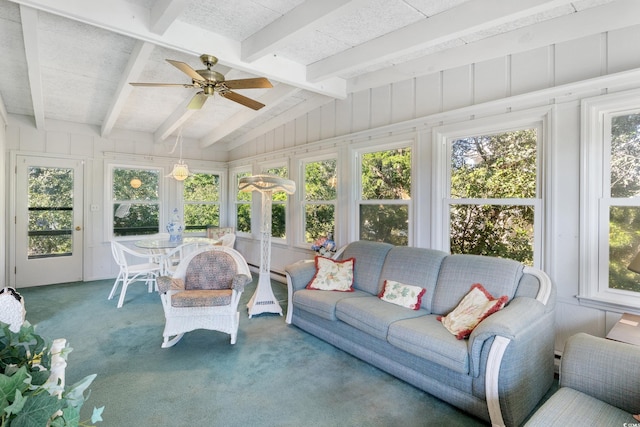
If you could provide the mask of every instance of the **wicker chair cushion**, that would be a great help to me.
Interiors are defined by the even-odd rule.
[[[236,264],[233,258],[228,254],[222,252],[212,251],[206,251],[194,257],[189,264],[184,282],[186,290],[230,289],[236,272]]]
[[[171,296],[171,303],[172,307],[205,307],[229,305],[231,302],[232,290],[222,289],[224,290],[199,290],[181,291]]]

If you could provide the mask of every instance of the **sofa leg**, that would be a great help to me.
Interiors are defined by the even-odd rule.
[[[488,410],[492,426],[504,426],[505,424],[501,413],[498,388],[499,384],[499,375],[501,362],[505,351],[510,342],[508,338],[496,336],[491,347],[488,357],[487,364],[485,382],[485,391]]]

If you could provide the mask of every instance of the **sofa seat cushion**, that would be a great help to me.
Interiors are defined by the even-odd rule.
[[[367,297],[371,295],[364,292],[356,290],[352,292],[328,291],[318,290],[302,289],[297,291],[293,295],[293,301],[295,306],[301,309],[325,319],[333,321],[337,320],[336,313],[336,304],[340,301],[344,299]]]
[[[551,396],[530,418],[524,426],[529,427],[537,427],[578,425],[603,426],[629,426],[638,425],[638,421],[633,418],[631,414],[579,391],[566,387],[562,387]]]
[[[428,315],[424,310],[414,310],[383,301],[374,296],[369,296],[364,298],[344,299],[337,302],[336,309],[336,317],[340,320],[372,336],[386,341],[389,327],[394,322],[400,320],[413,318]]]
[[[390,325],[387,340],[391,344],[405,351],[463,374],[469,374],[469,356],[467,340],[458,340],[441,324],[436,315],[427,315],[421,317],[397,321]]]
[[[213,290],[197,290],[181,291],[172,295],[171,298],[171,305],[174,307],[204,307],[221,306],[230,305],[233,291],[230,289]]]

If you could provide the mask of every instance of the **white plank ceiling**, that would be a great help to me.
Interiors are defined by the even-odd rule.
[[[289,121],[335,98],[345,98],[350,93],[454,67],[519,52],[640,23],[640,0],[349,0],[55,0],[0,0],[0,111],[30,117],[37,129],[46,129],[47,119],[89,124],[106,138],[115,129],[153,133],[158,142],[181,133],[204,148],[216,144],[217,150],[232,146],[248,132],[268,131],[288,117]],[[191,84],[191,78],[167,62],[166,58],[185,62],[196,70],[204,68],[198,56],[204,53],[214,55],[220,60],[213,69],[223,74],[227,80],[260,76],[270,79],[273,89],[244,89],[237,92],[266,104],[258,112],[214,94],[199,111],[185,108],[198,89],[179,87],[132,87],[128,82],[175,83]],[[510,31],[519,36],[507,44]]]

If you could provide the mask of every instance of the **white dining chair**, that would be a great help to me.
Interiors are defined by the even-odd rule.
[[[120,270],[108,297],[109,300],[113,298],[120,284],[122,285],[118,302],[117,307],[121,308],[124,302],[127,289],[130,284],[135,281],[142,281],[147,284],[149,293],[153,292],[156,287],[156,278],[162,271],[162,266],[158,259],[157,255],[148,253],[138,252],[116,241],[111,241],[112,254]]]

